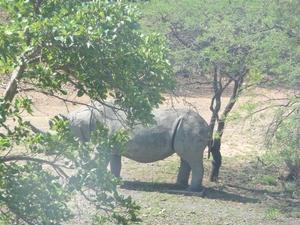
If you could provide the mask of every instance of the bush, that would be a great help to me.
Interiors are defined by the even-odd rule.
[[[279,166],[283,163],[289,171],[289,176],[296,180],[300,180],[300,125],[300,106],[298,101],[295,107],[289,108],[288,112],[283,110],[277,111],[277,119],[275,124],[277,124],[273,126],[273,134],[269,135],[270,139],[267,139],[267,144],[268,150],[265,156],[274,165]]]

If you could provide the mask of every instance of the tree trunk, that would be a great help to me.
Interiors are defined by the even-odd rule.
[[[210,108],[213,113],[210,124],[212,130],[213,130],[215,125],[216,121],[218,122],[218,126],[216,132],[218,134],[216,139],[215,137],[214,140],[212,147],[210,149],[211,153],[213,157],[209,180],[212,182],[216,182],[218,178],[219,172],[222,162],[222,158],[220,150],[221,145],[221,141],[224,130],[225,124],[225,122],[223,118],[226,118],[228,114],[232,109],[236,101],[236,99],[241,93],[242,89],[241,88],[242,83],[243,85],[243,80],[244,76],[248,73],[247,69],[244,75],[239,77],[239,79],[235,80],[230,80],[227,84],[228,87],[229,83],[234,82],[234,86],[233,88],[231,97],[222,114],[220,118],[218,115],[221,104],[221,94],[223,91],[217,86],[217,82],[216,77],[214,81],[215,89],[215,95],[213,99],[212,98],[211,106]],[[212,107],[215,99],[216,103],[215,107]],[[217,71],[215,71],[215,74],[217,74]]]
[[[212,112],[212,116],[210,122],[210,126],[212,131],[214,131],[214,128],[216,124],[217,121],[218,124],[218,128],[216,132],[218,132],[218,137],[213,139],[213,143],[211,147],[210,146],[210,151],[213,157],[211,170],[210,173],[209,179],[212,183],[217,181],[222,159],[221,156],[220,149],[222,133],[223,132],[219,132],[220,124],[219,123],[220,119],[219,117],[219,113],[221,106],[221,96],[223,89],[220,81],[218,81],[218,69],[216,65],[214,68],[213,78],[214,96],[211,101],[210,109]]]
[[[212,163],[212,167],[210,173],[209,180],[212,182],[216,182],[218,178],[219,172],[221,166],[222,160],[221,152],[220,151],[221,143],[221,139],[214,139],[213,144],[210,150],[213,157]]]
[[[14,98],[17,92],[18,83],[21,79],[25,70],[26,66],[26,64],[22,64],[16,68],[13,72],[9,83],[3,95],[4,99],[6,103],[5,107],[7,110],[10,106],[10,104]]]

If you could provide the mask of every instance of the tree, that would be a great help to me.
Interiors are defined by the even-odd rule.
[[[48,133],[44,135],[30,133],[29,122],[22,119],[20,113],[23,109],[32,114],[31,99],[22,97],[15,98],[17,92],[36,91],[62,99],[67,92],[70,85],[76,88],[78,98],[86,94],[93,101],[103,102],[108,96],[113,97],[117,106],[127,112],[129,125],[138,120],[144,123],[152,121],[151,109],[159,105],[165,98],[161,95],[176,85],[172,77],[172,69],[166,58],[168,50],[161,37],[154,33],[147,35],[142,34],[137,20],[139,15],[136,9],[119,1],[64,1],[50,0],[14,1],[0,0],[0,8],[5,18],[0,23],[0,54],[1,84],[8,75],[10,78],[0,102],[0,126],[2,130],[0,137],[0,175],[1,223],[8,224],[14,223],[41,224],[57,224],[72,219],[74,215],[68,204],[73,196],[80,195],[95,207],[92,216],[93,223],[98,224],[109,220],[124,224],[137,220],[137,212],[139,208],[130,198],[119,195],[115,186],[121,182],[106,170],[109,154],[113,151],[112,146],[116,146],[123,150],[127,137],[124,131],[111,135],[103,126],[94,132],[89,142],[81,143],[67,129],[67,123],[56,117],[52,128],[58,132],[54,135]],[[13,148],[18,145],[26,146],[27,150],[18,155]],[[51,150],[56,155],[45,157],[46,150]],[[7,125],[11,118],[16,122],[13,128]],[[92,194],[86,195],[85,189],[91,190]],[[73,173],[69,176],[68,171],[72,168]]]
[[[273,26],[279,29],[281,35],[278,38],[279,45],[275,45],[279,54],[279,59],[277,67],[272,68],[272,74],[277,76],[272,81],[270,85],[273,88],[277,86],[282,87],[285,96],[280,99],[276,99],[269,108],[271,108],[274,112],[272,122],[268,125],[266,133],[266,142],[267,152],[266,157],[271,164],[280,167],[284,163],[290,173],[286,178],[300,180],[300,153],[299,130],[300,126],[299,119],[300,100],[299,79],[299,58],[300,54],[299,50],[300,32],[300,28],[299,24],[300,20],[296,15],[300,14],[299,1],[282,1],[277,3],[275,8],[272,12],[274,18]]]
[[[261,86],[268,88],[286,88],[297,87],[299,78],[298,68],[299,23],[297,15],[299,10],[299,3],[295,1],[246,1],[242,0],[224,1],[211,1],[207,0],[197,1],[154,1],[150,3],[139,4],[143,13],[142,24],[153,29],[158,29],[169,38],[172,55],[170,59],[176,68],[179,79],[187,78],[187,86],[198,85],[200,88],[205,85],[210,85],[213,91],[210,107],[212,114],[210,122],[211,127],[214,132],[214,144],[211,149],[213,157],[210,181],[217,180],[222,160],[220,151],[222,134],[230,112],[244,90]],[[228,89],[231,94],[231,98],[221,114],[222,96]],[[248,116],[254,113],[257,105],[248,103]]]
[[[281,166],[283,162],[287,167],[289,173],[283,178],[289,180],[295,180],[300,181],[300,140],[299,142],[300,128],[299,120],[300,118],[300,104],[299,97],[292,99],[288,103],[286,107],[281,106],[278,110],[277,108],[275,112],[276,117],[272,122],[269,127],[266,142],[267,146],[269,150],[265,156],[266,161],[267,161],[273,166]]]

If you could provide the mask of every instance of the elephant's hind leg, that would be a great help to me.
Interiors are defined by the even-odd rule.
[[[184,164],[188,164],[191,170],[192,174],[191,182],[190,186],[186,189],[189,191],[197,192],[201,192],[203,188],[202,185],[202,181],[204,172],[203,161],[202,156],[203,158],[203,152],[201,151],[197,151],[199,152],[194,152],[194,154],[192,155],[188,154],[184,154],[180,155],[181,158],[184,166],[181,168],[185,168],[185,170],[180,170],[181,173],[184,174],[184,172],[187,172],[187,166]],[[183,177],[186,179],[189,179],[185,177]]]
[[[177,178],[177,182],[176,183],[181,186],[186,187],[188,186],[188,182],[191,170],[191,168],[189,164],[183,159],[180,156],[180,166]]]
[[[121,167],[121,156],[117,154],[112,154],[110,160],[110,167],[111,173],[115,175],[116,177],[120,177]]]
[[[202,160],[200,160],[196,163],[192,162],[190,163],[191,167],[192,173],[191,185],[186,189],[189,191],[193,191],[197,192],[202,191],[203,187],[202,188],[202,183],[204,171],[203,164]]]
[[[178,123],[173,140],[173,147],[175,152],[181,157],[181,161],[182,169],[180,169],[179,173],[185,174],[187,173],[187,169],[186,162],[190,166],[192,173],[191,185],[186,189],[189,191],[202,191],[203,187],[202,186],[202,181],[204,172],[203,163],[203,152],[207,145],[207,140],[203,139],[204,135],[201,134],[207,132],[201,127],[204,123],[198,121],[198,124],[192,117],[190,120],[187,118],[181,118]],[[186,182],[187,177],[183,175],[184,182]]]

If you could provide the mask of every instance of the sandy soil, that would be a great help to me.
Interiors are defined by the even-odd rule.
[[[32,92],[26,94],[32,98],[34,113],[31,115],[25,112],[22,115],[25,120],[29,120],[34,125],[43,130],[49,129],[48,122],[51,118],[60,113],[67,113],[75,110],[83,104],[89,103],[89,99],[86,97],[77,98],[74,92],[67,96],[67,100],[71,101],[76,103],[68,102],[51,97],[47,97],[41,94]],[[255,154],[258,152],[262,151],[262,135],[258,135],[255,132],[258,128],[250,124],[252,121],[247,121],[238,124],[230,123],[226,125],[221,150],[223,155],[232,156],[239,154]],[[210,121],[211,113],[209,109],[211,99],[209,95],[201,97],[171,96],[165,96],[166,100],[164,104],[159,107],[164,108],[190,108],[197,111],[208,123]],[[223,103],[222,110],[229,100],[229,96],[225,96],[222,100]],[[241,103],[246,101],[248,98],[240,99],[238,104],[234,108],[235,111]]]

